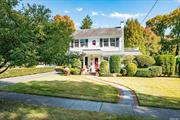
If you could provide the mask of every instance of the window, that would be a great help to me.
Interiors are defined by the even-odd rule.
[[[108,38],[104,38],[104,47],[108,47],[109,45],[109,39]]]
[[[116,38],[116,47],[119,47],[119,38]]]
[[[70,46],[72,49],[74,46],[74,41],[72,39]]]
[[[83,47],[87,47],[88,45],[88,39],[80,39],[80,46]]]
[[[94,39],[92,42],[92,45],[96,45],[96,41]]]
[[[115,38],[110,38],[110,45],[111,47],[115,47]]]
[[[104,39],[100,38],[100,47],[104,46],[103,45],[103,40]]]
[[[79,47],[79,40],[75,40],[75,47]]]

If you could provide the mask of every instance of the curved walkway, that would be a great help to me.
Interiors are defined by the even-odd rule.
[[[131,90],[127,88],[121,86],[114,83],[107,82],[102,80],[95,76],[85,76],[89,79],[94,80],[101,83],[108,84],[117,88],[122,91],[123,94],[121,98],[122,98],[117,104],[102,102],[88,101],[84,100],[70,99],[53,97],[41,96],[34,95],[24,94],[9,92],[0,92],[0,99],[15,100],[20,102],[24,102],[37,105],[43,105],[57,107],[61,107],[69,109],[95,111],[100,112],[117,113],[115,114],[126,115],[139,116],[150,117],[154,117],[163,120],[180,120],[180,110],[166,109],[159,108],[145,107],[141,107],[137,105],[136,99]],[[24,77],[29,77],[24,75],[22,80],[25,80]],[[53,73],[47,73],[47,75],[50,74],[55,74]],[[43,76],[41,77],[44,77],[44,73]]]

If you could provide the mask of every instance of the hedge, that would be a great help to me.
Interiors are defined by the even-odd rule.
[[[152,77],[151,71],[147,68],[138,68],[136,74],[137,77]]]
[[[138,68],[147,68],[152,65],[155,64],[155,61],[153,57],[145,55],[139,55],[135,57],[135,59],[137,62]]]
[[[160,66],[152,66],[150,67],[149,68],[149,69],[151,72],[152,77],[157,77],[162,75],[162,67]]]
[[[120,56],[111,56],[110,59],[109,64],[110,62],[110,72],[113,73],[120,73]]]
[[[100,65],[100,69],[99,73],[100,77],[101,75],[109,73],[109,66],[108,68],[109,64],[108,66],[108,61],[104,60],[102,61],[101,61]]]
[[[132,63],[135,57],[132,55],[126,55],[128,56],[124,56],[123,58],[122,65],[123,63],[126,67],[129,63]]]
[[[122,70],[121,68],[120,74],[121,72],[122,76],[126,76],[127,75],[127,71],[124,67]]]
[[[72,68],[79,68],[79,70],[82,66],[82,64],[80,60],[80,59],[74,58],[72,61]]]
[[[162,73],[165,75],[169,75],[167,76],[174,75],[175,71],[175,67],[176,61],[174,56],[172,55],[158,55],[156,58],[156,63],[158,66],[162,66]]]
[[[11,68],[4,72],[5,73],[0,74],[0,78],[5,78],[12,77],[21,76],[34,74],[41,73],[50,72],[54,70],[54,67],[48,67],[36,68],[32,67],[34,68]]]
[[[70,73],[73,75],[79,75],[80,73],[80,69],[76,68],[70,68]]]
[[[126,66],[128,76],[134,76],[136,74],[137,70],[137,65],[133,63],[131,63],[127,65],[127,68]]]

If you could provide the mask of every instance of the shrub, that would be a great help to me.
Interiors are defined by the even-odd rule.
[[[136,74],[137,77],[151,77],[152,75],[151,76],[151,71],[147,68],[138,68]]]
[[[123,64],[126,66],[130,63],[132,63],[135,57],[132,55],[126,55],[128,56],[124,56],[122,63]]]
[[[121,76],[126,76],[127,74],[127,70],[125,68],[121,69],[121,72],[119,72],[123,75]]]
[[[80,73],[80,69],[76,68],[70,68],[70,73],[73,75],[79,75]]]
[[[120,71],[120,56],[111,56],[110,59],[109,64],[110,62],[110,72],[113,73],[119,73]]]
[[[178,74],[180,77],[180,64],[179,62],[178,69]]]
[[[153,66],[149,67],[149,69],[151,72],[152,77],[156,77],[161,76],[162,72],[162,67],[160,66]]]
[[[63,73],[64,71],[64,66],[59,66],[55,68],[55,71],[58,72]]]
[[[137,61],[138,67],[142,68],[146,68],[156,63],[155,62],[155,61],[153,57],[145,55],[140,55],[136,56],[135,60]]]
[[[127,65],[127,68],[126,66],[128,76],[134,76],[136,74],[137,70],[137,65],[133,63],[131,63]]]
[[[177,72],[179,76],[180,74],[179,68],[180,66],[180,56],[177,56],[176,59],[176,74]]]
[[[108,62],[109,61],[103,60],[100,64],[100,72],[99,70],[100,77],[102,74],[106,74],[109,73]]]
[[[162,66],[162,72],[164,75],[168,75],[169,76],[174,74],[175,72],[175,62],[176,64],[175,57],[172,55],[158,55],[156,58],[156,63],[158,66]]]
[[[70,70],[67,66],[64,70],[64,75],[67,75],[65,76],[70,75]]]
[[[109,73],[105,74],[102,74],[99,76],[104,77],[113,77],[113,74]]]
[[[74,58],[72,61],[72,68],[79,68],[79,70],[82,66],[82,64],[80,60],[80,59]]]

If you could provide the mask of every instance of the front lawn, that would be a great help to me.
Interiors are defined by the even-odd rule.
[[[172,108],[176,108],[180,109],[180,78],[162,77],[151,78],[133,77],[101,77],[100,79],[116,83],[121,85],[126,86],[135,91],[135,93],[136,93],[140,103],[140,105],[146,106],[163,107]]]
[[[73,80],[74,77],[66,77],[72,79],[70,80],[62,80],[61,76],[57,77],[58,76],[55,77],[56,79],[60,78],[60,80],[41,81],[34,81],[23,83],[18,83],[14,85],[8,86],[0,87],[0,90],[11,91],[21,93],[34,94],[38,95],[53,96],[59,97],[74,98],[88,100],[100,101],[111,102],[117,102],[119,98],[118,95],[119,95],[119,91],[115,88],[107,85],[97,83],[92,81],[82,80],[81,79],[77,80]],[[53,76],[51,76],[52,77],[53,79]]]
[[[113,114],[103,113],[94,112],[75,110],[67,110],[67,109],[51,107],[37,106],[27,104],[23,104],[18,102],[10,101],[6,101],[0,100],[0,120],[149,120],[146,118],[130,116],[121,116]]]
[[[15,77],[20,76],[28,75],[40,73],[50,72],[54,70],[54,68],[52,67],[43,67],[41,68],[11,68],[4,72],[5,73],[0,74],[0,79],[3,78]]]

